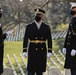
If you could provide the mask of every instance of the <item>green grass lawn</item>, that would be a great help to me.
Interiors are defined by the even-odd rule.
[[[23,41],[18,41],[6,42],[5,40],[4,45],[5,45],[4,48],[4,61],[7,67],[11,67],[8,61],[7,54],[9,54],[11,60],[13,65],[14,65],[16,72],[17,70],[18,75],[20,75],[20,71],[17,65],[17,63],[16,63],[13,55],[15,54],[16,55],[18,60],[24,71],[25,71],[25,67],[21,59],[20,54],[20,52],[21,54],[23,50],[22,45],[23,47]],[[65,40],[63,39],[56,39],[58,40],[53,40],[53,49],[62,62],[64,62],[61,56],[59,55],[58,50],[62,49],[62,45],[63,47],[62,42]],[[53,55],[52,57],[53,61],[55,62],[60,66],[61,70],[63,70],[63,66],[60,65],[59,62],[57,62],[55,57]],[[50,65],[53,66],[54,66],[52,63],[51,64],[49,60]],[[27,58],[23,59],[26,61],[27,61]]]
[[[5,57],[7,53],[8,54],[11,56],[15,53],[18,57],[21,52],[22,54],[22,49],[23,51],[22,47],[23,43],[22,41],[15,41],[13,42],[5,42],[4,45],[4,55]]]
[[[4,45],[4,55],[5,57],[7,53],[8,54],[11,56],[15,53],[18,57],[21,52],[22,54],[23,48],[23,41],[13,41],[11,42],[5,42]],[[58,52],[58,50],[62,49],[63,45],[62,42],[63,44],[64,39],[56,39],[58,40],[53,40],[53,50],[56,52]]]

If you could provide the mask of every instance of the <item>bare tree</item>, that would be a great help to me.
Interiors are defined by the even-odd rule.
[[[62,23],[67,23],[69,20],[70,14],[69,16],[70,5],[70,1],[68,0],[63,1],[65,0],[0,0],[0,6],[2,7],[3,11],[3,16],[1,20],[3,27],[4,30],[8,29],[9,30],[10,28],[14,28],[15,26],[19,26],[19,29],[23,22],[24,24],[25,22],[25,26],[30,22],[34,20],[34,9],[40,7],[38,8],[42,8],[48,13],[46,13],[44,21],[45,21],[50,24],[53,28]]]

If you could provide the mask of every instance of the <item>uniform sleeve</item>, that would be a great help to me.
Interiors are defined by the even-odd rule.
[[[75,43],[76,40],[76,18],[75,20],[72,24],[72,33],[73,33],[75,33],[75,35],[73,34],[74,36],[73,37],[73,41],[72,39],[73,43],[72,48],[76,50],[76,41]]]
[[[3,40],[6,38],[6,33],[3,34],[2,28],[0,26],[0,39]]]
[[[72,23],[72,28],[75,33],[76,33],[76,21]]]
[[[27,52],[27,48],[28,42],[28,33],[29,29],[28,31],[28,26],[27,26],[25,31],[23,43],[23,52]]]
[[[4,40],[6,38],[7,34],[5,33],[3,34],[2,35],[2,39]]]
[[[48,33],[47,37],[48,47],[48,52],[51,52],[52,54],[52,40],[50,27],[48,25],[48,32],[47,35]]]
[[[67,44],[67,39],[69,32],[69,30],[66,35],[63,48],[66,48]]]

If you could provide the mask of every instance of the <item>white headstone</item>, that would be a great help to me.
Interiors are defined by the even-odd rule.
[[[44,75],[48,75],[48,71],[47,71],[42,74]]]
[[[48,72],[48,75],[61,75],[61,69],[59,68],[50,68]]]
[[[4,71],[2,75],[15,75],[13,73],[13,69],[9,68],[4,68]]]
[[[65,69],[64,72],[65,74],[63,75],[71,75],[70,70],[71,69]]]

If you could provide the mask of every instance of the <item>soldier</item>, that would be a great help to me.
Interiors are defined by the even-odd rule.
[[[7,34],[3,34],[2,28],[0,23],[0,75],[3,73],[3,60],[4,48],[4,39],[6,38]],[[2,16],[2,9],[0,7],[0,19]]]
[[[42,73],[46,71],[46,65],[47,57],[51,57],[52,53],[52,40],[51,33],[49,25],[45,24],[42,20],[43,16],[45,13],[45,11],[41,9],[37,8],[36,10],[35,8],[35,21],[31,23],[28,25],[27,25],[24,37],[23,44],[23,55],[26,57],[28,57],[28,61],[27,66],[28,75],[35,75],[36,72],[36,75],[42,75]],[[47,46],[46,44],[47,41]],[[27,51],[28,49],[28,53]],[[48,53],[47,51],[48,49]]]
[[[75,2],[73,6],[72,4],[72,7],[70,13],[72,16],[71,22],[70,22],[68,30],[65,41],[63,50],[62,51],[65,55],[66,53],[66,56],[64,68],[70,69],[71,73],[71,75],[76,75],[76,4]]]
[[[3,34],[3,31],[0,23],[0,75],[3,73],[3,61],[4,49],[4,42],[5,38],[6,38],[14,32],[14,30],[10,30],[7,32]],[[2,16],[2,9],[0,7],[0,19]]]

